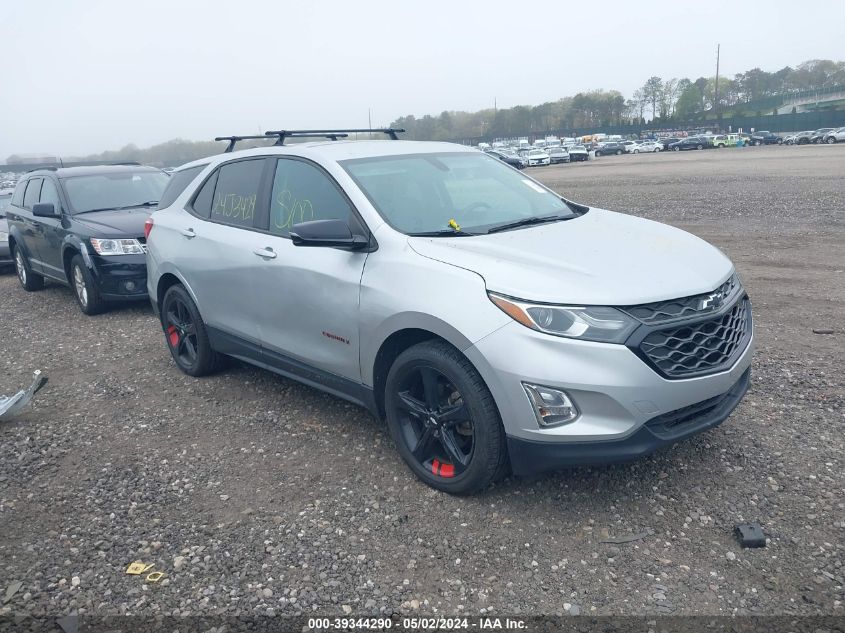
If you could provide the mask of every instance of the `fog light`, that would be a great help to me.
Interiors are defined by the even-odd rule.
[[[551,427],[573,422],[579,415],[579,411],[566,392],[558,389],[537,385],[522,383],[525,391],[534,408],[537,419],[541,427]]]
[[[136,285],[134,281],[126,281],[124,285],[126,291],[129,292],[134,292],[136,288]]]

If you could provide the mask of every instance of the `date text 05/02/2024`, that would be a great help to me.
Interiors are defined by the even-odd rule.
[[[308,622],[308,628],[312,630],[373,630],[382,631],[392,629],[413,631],[424,630],[441,630],[446,631],[469,630],[523,630],[527,628],[524,620],[512,618],[488,617],[470,618],[456,617],[448,618],[426,617],[407,617],[395,620],[389,617],[365,618],[345,617],[341,618],[310,618]]]

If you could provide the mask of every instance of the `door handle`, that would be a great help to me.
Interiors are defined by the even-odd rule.
[[[185,229],[181,230],[181,234],[187,238],[190,239],[196,237],[196,233],[195,232],[192,228],[187,228],[189,229]]]
[[[267,247],[266,248],[254,251],[254,254],[260,257],[268,259],[272,259],[277,257],[277,255],[271,248]]]

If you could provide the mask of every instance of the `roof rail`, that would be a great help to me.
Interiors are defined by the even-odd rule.
[[[29,173],[37,171],[57,171],[58,167],[54,165],[49,165],[51,166],[43,166],[30,169],[23,173]]]

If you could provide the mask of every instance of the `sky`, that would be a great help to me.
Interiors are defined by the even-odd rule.
[[[845,35],[821,25],[845,24],[845,2],[825,0],[710,0],[701,3],[684,0],[536,0],[526,1],[398,0],[145,0],[132,2],[109,0],[0,0],[0,162],[12,153],[41,153],[63,156],[83,155],[133,144],[145,147],[171,139],[209,140],[218,135],[259,133],[267,129],[367,127],[369,111],[374,125],[382,126],[403,115],[438,114],[444,110],[475,110],[494,106],[533,105],[592,89],[618,89],[627,97],[651,76],[696,78],[715,74],[716,43],[721,44],[721,74],[727,77],[754,67],[772,71],[813,58],[845,60]],[[803,22],[816,25],[812,33],[795,27]]]

